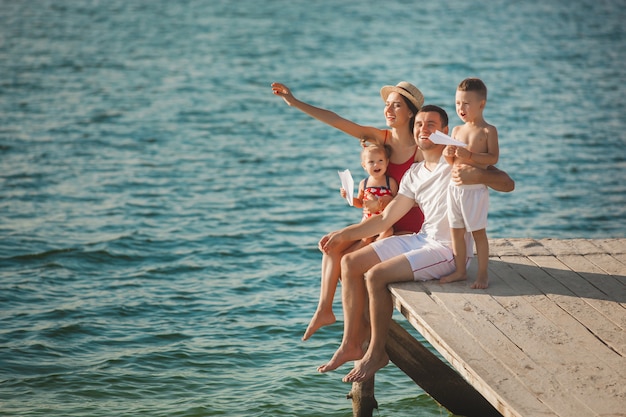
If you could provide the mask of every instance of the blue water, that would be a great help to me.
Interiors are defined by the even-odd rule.
[[[626,59],[625,4],[621,1],[592,0],[449,2],[386,1],[126,0],[0,1],[0,9],[0,414],[8,416],[350,416],[349,386],[339,380],[348,368],[323,376],[314,369],[331,357],[341,337],[341,322],[322,330],[305,344],[299,340],[314,309],[318,293],[320,254],[315,245],[323,233],[359,220],[360,214],[340,200],[337,169],[359,171],[358,142],[290,108],[271,93],[270,82],[281,81],[292,87],[296,96],[365,124],[384,127],[379,87],[407,80],[419,86],[428,101],[448,109],[453,127],[460,122],[453,111],[455,85],[466,76],[480,76],[490,89],[485,117],[500,130],[500,165],[517,181],[514,194],[491,193],[489,237],[589,238],[626,237]],[[449,415],[392,364],[376,376],[380,416],[433,416]]]

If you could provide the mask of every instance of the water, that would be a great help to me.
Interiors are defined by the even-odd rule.
[[[499,128],[501,153],[499,165],[517,181],[515,193],[491,195],[489,237],[588,238],[626,237],[626,120],[626,69],[625,9],[623,1],[484,2],[488,7],[461,1],[419,3],[406,1],[376,2],[212,0],[4,1],[0,1],[0,320],[0,414],[10,416],[351,416],[347,385],[339,381],[348,368],[323,376],[314,369],[333,354],[342,333],[341,323],[322,330],[306,343],[298,341],[316,304],[320,255],[315,246],[321,234],[358,220],[361,214],[340,201],[336,171],[347,168],[359,173],[358,142],[303,115],[270,94],[270,82],[283,81],[301,98],[363,123],[384,127],[378,88],[404,79],[420,86],[428,101],[448,109],[453,126],[459,123],[452,107],[456,83],[468,76],[481,76],[491,91],[485,117]],[[392,365],[377,374],[379,416],[434,416],[449,415]]]

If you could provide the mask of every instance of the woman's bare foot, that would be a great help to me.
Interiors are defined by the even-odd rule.
[[[359,346],[346,346],[342,343],[331,359],[328,363],[317,368],[318,371],[322,373],[331,371],[339,367],[345,363],[349,361],[359,360],[363,357],[364,353],[363,349]]]
[[[478,276],[476,280],[471,286],[472,289],[486,289],[488,286],[488,276]]]
[[[378,355],[375,357],[363,357],[347,375],[343,378],[343,382],[362,382],[374,376],[375,373],[380,369],[384,367],[389,363],[389,358],[385,351],[382,355]]]
[[[314,314],[302,338],[303,342],[307,340],[320,328],[332,324],[336,322],[336,318],[333,312],[331,311],[327,313],[317,310]]]
[[[448,283],[466,280],[468,278],[467,277],[466,273],[462,272],[456,272],[456,271],[452,273],[443,277],[438,280],[442,283]]]

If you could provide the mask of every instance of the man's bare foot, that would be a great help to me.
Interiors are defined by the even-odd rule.
[[[478,276],[476,280],[471,286],[472,289],[486,289],[488,286],[488,276]]]
[[[352,371],[347,374],[342,380],[345,382],[362,382],[374,376],[375,373],[380,369],[386,366],[389,362],[388,354],[384,353],[376,357],[368,358],[365,357],[355,365]]]
[[[342,344],[328,363],[317,368],[318,371],[322,373],[331,371],[339,367],[345,363],[349,361],[359,360],[363,357],[364,353],[363,349],[359,346],[349,347]]]
[[[332,324],[336,322],[336,318],[333,312],[325,313],[319,310],[317,310],[314,314],[302,338],[303,342],[304,341],[308,340],[317,330],[324,326]]]
[[[456,271],[452,273],[443,277],[438,280],[442,283],[448,283],[466,280],[468,278],[467,277],[466,273],[462,272],[456,272]]]

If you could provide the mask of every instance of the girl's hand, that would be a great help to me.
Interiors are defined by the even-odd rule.
[[[347,194],[346,190],[342,187],[341,189],[340,187],[340,191],[341,197],[345,199],[347,195]]]
[[[379,211],[380,205],[377,197],[371,193],[365,193],[363,200],[363,207],[366,215],[377,213]]]

